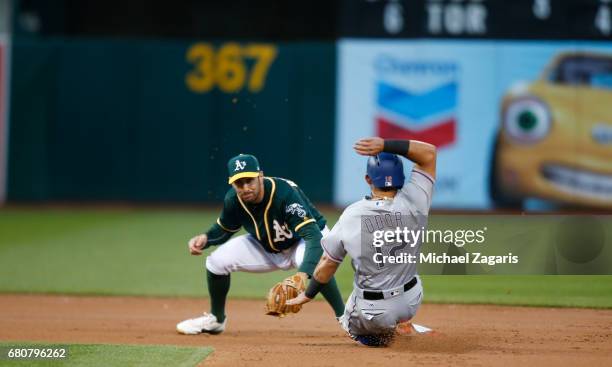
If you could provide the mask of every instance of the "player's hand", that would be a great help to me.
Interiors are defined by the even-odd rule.
[[[311,301],[313,299],[306,297],[305,292],[301,292],[297,297],[286,301],[286,304],[291,306],[292,305],[302,305]]]
[[[383,151],[384,145],[384,139],[377,137],[371,137],[369,138],[363,138],[359,140],[355,143],[353,147],[356,152],[361,155],[372,156],[376,155]]]
[[[192,238],[188,243],[188,247],[191,255],[201,255],[205,246],[207,242],[207,236],[206,234],[202,234]]]

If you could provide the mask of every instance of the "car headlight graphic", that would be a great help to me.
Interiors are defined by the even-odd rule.
[[[519,143],[533,143],[542,139],[548,135],[551,125],[551,117],[548,109],[545,103],[539,99],[534,97],[529,97],[512,101],[506,109],[504,116],[504,129],[511,138]]]

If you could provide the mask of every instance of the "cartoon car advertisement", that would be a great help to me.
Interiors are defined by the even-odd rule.
[[[569,208],[583,210],[612,208],[612,45],[602,42],[573,43],[569,41],[549,42],[531,41],[382,40],[343,40],[339,44],[335,180],[334,199],[337,205],[347,204],[367,194],[368,186],[356,183],[364,169],[364,160],[352,152],[353,142],[362,137],[376,135],[386,138],[418,139],[436,145],[438,152],[435,193],[432,204],[434,208],[468,210],[492,209],[537,211]]]
[[[563,52],[553,58],[537,80],[530,83],[518,83],[511,87],[503,97],[500,112],[500,128],[494,144],[490,175],[490,194],[495,207],[521,208],[526,198],[535,197],[552,201],[563,205],[597,207],[612,207],[612,54],[585,52]]]

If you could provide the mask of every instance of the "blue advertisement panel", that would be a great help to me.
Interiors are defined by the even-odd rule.
[[[436,208],[483,209],[506,207],[537,209],[557,206],[612,207],[612,109],[606,106],[612,105],[612,46],[608,43],[511,41],[349,40],[339,42],[338,99],[335,204],[344,205],[358,199],[368,192],[367,184],[354,184],[363,177],[365,159],[352,152],[352,143],[360,137],[374,135],[390,138],[407,138],[430,142],[438,147],[437,181],[433,204]]]

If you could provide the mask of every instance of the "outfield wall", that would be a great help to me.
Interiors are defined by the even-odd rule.
[[[10,78],[11,42],[11,29],[10,14],[12,14],[11,3],[9,0],[0,0],[0,205],[5,202],[7,193],[7,179],[8,171],[7,167],[8,163],[9,125],[9,107],[10,93],[9,82]]]
[[[266,174],[293,178],[316,201],[332,201],[332,189],[328,179],[332,176],[334,119],[335,47],[332,43],[296,43],[140,41],[24,37],[16,39],[13,47],[12,114],[8,194],[11,201],[40,201],[113,200],[191,202],[219,202],[227,188],[225,162],[236,153],[252,153],[258,156]]]
[[[484,210],[495,208],[556,210],[564,206],[612,209],[612,5],[609,0],[521,1],[442,0],[344,1],[292,4],[303,8],[277,7],[273,0],[265,6],[242,7],[238,14],[229,2],[223,7],[174,4],[142,10],[137,3],[124,6],[108,2],[87,6],[69,3],[48,7],[45,2],[15,2],[11,116],[7,198],[12,202],[77,201],[218,202],[226,189],[224,164],[229,157],[242,151],[259,155],[265,174],[289,177],[298,182],[313,200],[344,206],[369,192],[363,178],[365,160],[350,149],[355,140],[366,135],[424,140],[439,147],[438,172],[433,207]],[[103,14],[116,14],[111,24]],[[4,170],[0,167],[0,196]],[[8,145],[0,141],[0,153]],[[149,17],[131,16],[145,12]]]

